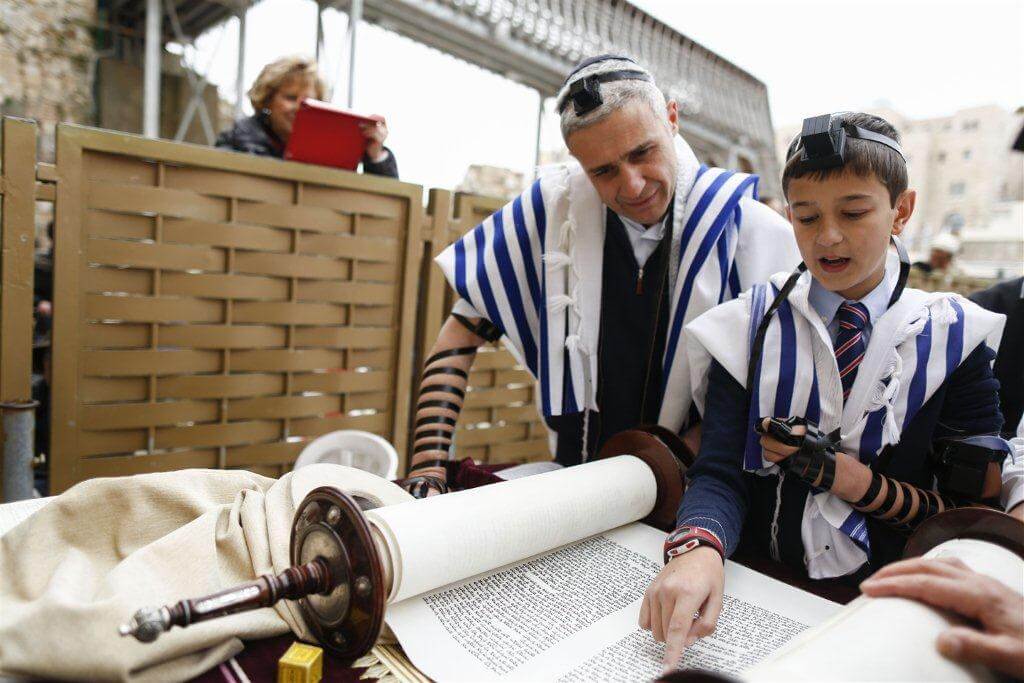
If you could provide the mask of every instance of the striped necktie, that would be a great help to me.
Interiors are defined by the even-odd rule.
[[[843,389],[844,401],[848,398],[857,374],[857,369],[863,359],[866,347],[863,338],[863,331],[869,320],[869,314],[867,309],[862,303],[845,301],[840,307],[836,317],[839,323],[839,328],[834,345],[834,349]]]

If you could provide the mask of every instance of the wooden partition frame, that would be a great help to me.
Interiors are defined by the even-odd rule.
[[[384,435],[404,454],[407,436],[423,214],[421,188],[398,181],[196,146],[74,126],[57,128],[57,180],[51,489],[56,493],[85,478],[195,467],[242,467],[273,476],[287,470],[309,438],[337,429],[362,429]]]
[[[471,457],[479,462],[496,464],[550,460],[552,456],[547,429],[539,415],[535,399],[536,387],[532,374],[499,342],[482,346],[472,366],[466,398],[455,435],[454,457],[458,458]],[[434,189],[430,194],[430,229],[424,233],[425,243],[424,256],[432,259],[451,243],[506,204],[506,200]],[[420,356],[416,367],[421,367],[455,301],[454,294],[437,264],[427,263],[421,295]]]
[[[0,130],[0,402],[23,402],[31,400],[31,380],[34,301],[33,297],[35,228],[35,200],[36,124],[30,121],[4,116]],[[2,500],[3,460],[0,456],[0,500]],[[0,445],[4,442],[0,425]]]
[[[2,121],[2,148],[0,152],[0,259],[0,401],[27,401],[31,399],[31,381],[33,322],[33,291],[34,275],[36,126],[34,122],[6,117]]]

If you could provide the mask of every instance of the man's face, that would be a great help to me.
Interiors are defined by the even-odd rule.
[[[653,225],[665,215],[674,192],[677,168],[674,138],[677,131],[676,102],[669,102],[665,111],[657,115],[646,102],[634,101],[613,112],[603,120],[571,134],[566,142],[570,152],[581,164],[605,205],[617,213],[644,225]]]
[[[790,180],[788,191],[789,206],[787,210],[803,260],[814,277],[827,289],[838,293],[848,300],[857,300],[869,293],[882,280],[890,234],[900,234],[912,213],[916,196],[912,190],[905,191],[898,199],[894,208],[890,206],[888,190],[875,176],[861,177],[850,172],[822,180],[813,180],[807,177]]]

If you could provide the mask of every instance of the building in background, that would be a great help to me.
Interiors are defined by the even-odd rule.
[[[1024,123],[1024,108],[1011,113],[995,104],[959,110],[946,117],[913,120],[890,108],[877,107],[864,110],[887,119],[899,130],[910,167],[911,183],[918,193],[916,210],[904,234],[908,248],[918,256],[926,255],[932,238],[944,232],[958,236],[962,246],[955,263],[966,274],[977,277],[1010,278],[1024,273],[1024,154],[1010,150],[1012,143]],[[801,127],[797,124],[777,128],[776,146],[781,165],[787,148]]]
[[[463,181],[456,187],[455,191],[483,196],[510,199],[521,193],[525,188],[528,180],[523,173],[511,169],[487,165],[473,164],[467,170]]]

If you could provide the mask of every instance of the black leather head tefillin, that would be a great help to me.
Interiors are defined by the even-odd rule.
[[[604,54],[589,58],[577,64],[562,85],[568,85],[568,91],[559,103],[557,108],[560,115],[571,102],[576,116],[582,116],[598,108],[604,101],[601,94],[601,84],[615,81],[634,80],[653,82],[652,76],[639,69],[622,69],[588,76],[572,80],[576,75],[588,67],[599,62],[612,60],[629,62],[633,64],[638,64],[633,59],[622,55]]]
[[[808,118],[803,121],[801,133],[791,144],[787,153],[787,164],[799,153],[799,171],[806,172],[843,166],[846,162],[846,144],[849,137],[874,142],[885,146],[896,152],[906,162],[906,157],[900,145],[896,140],[880,133],[843,121],[841,113],[822,115]]]

